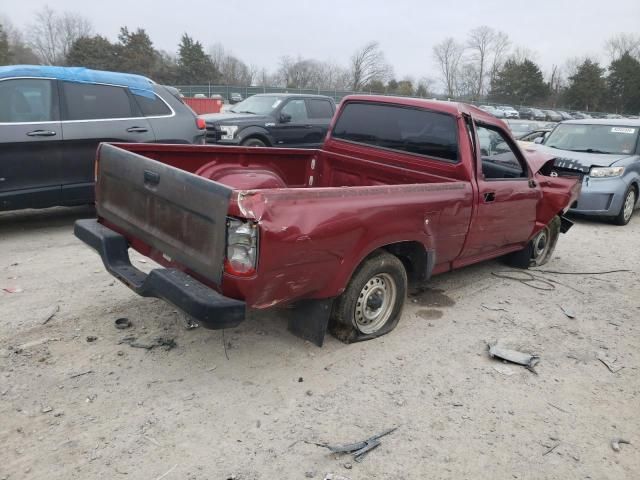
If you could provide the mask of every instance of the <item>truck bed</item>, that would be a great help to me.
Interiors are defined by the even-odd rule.
[[[433,251],[438,242],[439,263],[450,262],[461,251],[469,225],[473,201],[472,184],[452,178],[426,171],[424,162],[395,164],[362,156],[347,155],[336,151],[231,147],[136,144],[103,144],[98,151],[97,209],[103,222],[123,234],[137,250],[166,266],[182,269],[231,298],[244,298],[249,307],[262,308],[302,298],[323,298],[336,295],[352,272],[345,259],[393,242],[415,242]],[[259,278],[249,283],[223,273],[222,265],[225,247],[225,221],[228,214],[258,222],[261,228]]]

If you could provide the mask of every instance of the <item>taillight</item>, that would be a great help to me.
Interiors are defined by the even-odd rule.
[[[199,117],[196,117],[196,124],[197,128],[202,130],[206,129],[206,122],[203,118]]]
[[[227,243],[225,265],[225,271],[230,274],[241,276],[248,276],[255,273],[257,258],[258,229],[256,224],[252,222],[247,222],[231,217],[227,219]]]

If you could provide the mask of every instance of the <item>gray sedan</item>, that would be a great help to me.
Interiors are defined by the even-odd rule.
[[[640,180],[640,120],[630,120],[588,119],[567,121],[559,124],[544,140],[544,148],[557,157],[555,166],[560,169],[578,170],[584,174],[581,195],[570,211],[576,213],[610,218],[616,224],[625,225],[630,221],[634,210],[639,206]]]

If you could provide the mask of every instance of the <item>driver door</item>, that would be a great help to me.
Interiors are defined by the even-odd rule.
[[[471,224],[465,250],[465,257],[488,257],[499,255],[502,249],[526,242],[534,230],[537,204],[542,195],[540,189],[530,176],[530,170],[521,153],[511,138],[502,130],[494,126],[475,124],[477,159],[476,170],[478,190],[478,206]]]

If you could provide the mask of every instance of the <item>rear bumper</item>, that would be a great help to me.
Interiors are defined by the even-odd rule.
[[[245,316],[245,302],[225,297],[219,293],[180,270],[168,268],[153,269],[148,275],[130,264],[128,253],[129,244],[123,236],[99,223],[95,219],[77,220],[74,229],[74,235],[98,252],[107,270],[115,277],[141,296],[161,298],[177,307],[200,322],[203,327],[213,329],[232,328],[241,323]]]

